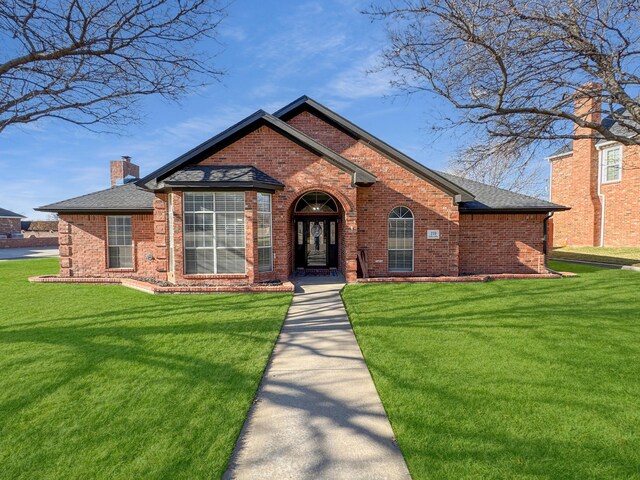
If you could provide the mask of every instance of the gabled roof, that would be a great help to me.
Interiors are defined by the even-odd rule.
[[[379,153],[422,178],[455,197],[455,201],[469,201],[473,199],[473,195],[461,186],[451,181],[437,172],[428,168],[381,140],[314,100],[306,96],[302,96],[290,104],[275,112],[274,116],[286,121],[304,110],[309,110],[319,117],[335,126],[352,137],[365,143]]]
[[[0,209],[0,217],[9,218],[25,218],[24,216],[14,212],[1,208]]]
[[[174,187],[194,187],[220,189],[253,189],[273,191],[284,189],[284,184],[253,166],[210,166],[192,165],[171,174],[159,182],[159,189],[165,186]]]
[[[473,201],[459,203],[459,211],[462,213],[497,213],[520,212],[537,212],[542,213],[546,212],[568,210],[569,208],[534,197],[509,191],[501,188],[491,186],[455,175],[443,172],[438,173],[451,181],[461,185],[476,197]]]
[[[357,185],[372,185],[377,180],[374,175],[286,123],[262,110],[258,111],[236,124],[136,182],[137,185],[153,190],[157,189],[160,182],[167,176],[184,166],[198,162],[260,127],[266,125],[303,147],[326,160],[342,170],[352,174],[352,184]]]
[[[129,183],[124,185],[112,187],[108,189],[76,197],[66,200],[37,208],[36,210],[40,211],[74,213],[91,212],[120,213],[153,211],[153,202],[155,197],[155,193],[139,187],[133,183]]]
[[[29,232],[41,232],[58,231],[58,221],[40,221],[22,220],[21,223],[21,230]]]

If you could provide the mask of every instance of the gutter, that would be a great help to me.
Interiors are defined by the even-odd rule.
[[[548,236],[548,222],[553,216],[555,212],[551,212],[543,219],[543,236],[544,240],[543,245],[544,267],[548,270],[548,245],[549,241]]]
[[[599,246],[604,248],[604,238],[605,216],[605,208],[606,200],[605,196],[601,191],[602,177],[601,179],[602,171],[602,151],[600,148],[598,151],[598,165],[597,188],[597,194],[601,202],[601,208],[600,235]]]

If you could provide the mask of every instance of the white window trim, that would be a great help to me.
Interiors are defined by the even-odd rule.
[[[622,145],[616,145],[608,147],[601,149],[600,161],[601,181],[602,184],[608,184],[617,183],[621,182],[622,178],[622,174],[623,154]],[[617,179],[613,180],[606,180],[606,163],[607,152],[611,151],[614,150],[619,150],[619,174]]]
[[[123,270],[130,271],[135,270],[135,252],[133,234],[133,215],[105,215],[106,239],[106,258],[107,270]],[[113,245],[110,245],[109,236],[109,219],[114,217],[122,217],[130,219],[131,231],[131,253],[132,265],[129,267],[113,267],[110,265],[110,261],[109,248]]]
[[[393,273],[410,273],[414,272],[415,266],[415,216],[413,212],[410,208],[403,205],[399,205],[392,208],[387,215],[387,268],[388,272]],[[393,221],[402,220],[400,219],[391,219],[391,213],[397,208],[402,208],[402,207],[406,208],[411,213],[412,225],[412,246],[411,250],[412,254],[412,262],[410,270],[405,270],[391,269],[389,263],[389,253],[392,249],[389,249],[389,235],[388,231],[389,227],[389,222],[393,220]],[[392,250],[401,250],[406,251],[410,249],[394,249]]]
[[[258,256],[260,248],[264,249],[268,248],[271,252],[270,270],[260,271],[259,261],[258,264],[258,273],[272,273],[274,270],[273,247],[273,205],[272,201],[274,195],[266,193],[258,192],[257,195],[258,196],[262,194],[268,196],[269,200],[269,223],[270,239],[270,243],[269,247],[260,247],[258,244]],[[258,223],[260,220],[260,213],[266,213],[259,211],[259,202],[257,202],[258,216]]]
[[[243,194],[243,203],[244,207],[243,211],[244,231],[244,248],[245,252],[244,259],[244,268],[242,272],[226,273],[218,273],[217,254],[218,248],[215,234],[217,230],[216,213],[240,213],[238,212],[217,212],[215,204],[215,192],[202,192],[203,193],[212,193],[214,196],[214,210],[206,213],[213,213],[213,223],[212,223],[214,235],[213,236],[213,258],[214,272],[200,273],[187,273],[186,250],[210,249],[212,247],[187,247],[184,239],[186,238],[186,222],[184,221],[185,213],[200,213],[198,212],[185,211],[186,202],[185,199],[186,195],[183,194],[182,204],[183,220],[182,230],[183,234],[183,243],[182,247],[184,259],[183,264],[183,275],[190,276],[199,276],[203,277],[208,276],[217,276],[226,277],[224,276],[246,275],[247,271],[246,248],[247,248],[246,235],[246,192],[238,192]],[[229,247],[220,247],[221,250]]]

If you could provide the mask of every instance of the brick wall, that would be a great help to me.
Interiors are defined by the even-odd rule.
[[[59,233],[61,276],[68,277],[101,276],[109,277],[140,276],[158,278],[156,269],[153,214],[140,214],[132,215],[133,269],[107,269],[107,250],[106,246],[107,224],[106,215],[79,215],[59,214]]]
[[[253,165],[286,185],[285,189],[274,194],[272,199],[274,272],[261,274],[253,270],[253,258],[257,259],[257,216],[255,210],[255,192],[247,192],[247,216],[246,220],[247,232],[247,277],[243,281],[263,281],[288,278],[294,268],[293,257],[294,234],[292,219],[294,205],[300,196],[309,191],[321,190],[333,195],[340,205],[342,219],[339,228],[341,255],[345,260],[340,267],[347,279],[356,280],[356,247],[357,233],[356,188],[351,186],[351,174],[336,167],[276,132],[269,127],[263,126],[201,162],[204,165]],[[175,244],[176,260],[182,255],[182,241]],[[176,263],[176,277],[182,270],[182,266]],[[181,222],[175,223],[176,231],[182,229]]]
[[[55,237],[25,238],[14,238],[0,239],[0,248],[32,248],[54,246],[58,246],[58,239],[56,235]]]
[[[414,272],[394,273],[394,276],[413,276],[458,275],[458,257],[459,213],[450,195],[393,162],[383,155],[308,112],[302,112],[288,121],[293,126],[365,169],[371,171],[379,180],[370,188],[359,188],[357,192],[358,248],[366,249],[370,276],[388,276],[388,216],[394,207],[405,206],[411,209],[414,215]],[[427,240],[427,230],[440,230],[440,240]]]
[[[6,218],[0,217],[0,235],[4,235],[17,234],[21,233],[21,218]]]
[[[460,218],[460,274],[532,273],[544,273],[544,255],[543,222],[546,214],[462,214]]]
[[[621,180],[618,182],[601,184],[601,194],[605,197],[604,247],[610,247],[629,246],[640,247],[640,146],[623,146],[622,156],[623,160]]]
[[[553,217],[554,228],[553,239],[554,246],[600,246],[600,237],[602,204],[597,190],[599,161],[594,142],[590,140],[575,140],[573,154],[551,160],[551,201],[572,207],[570,211],[558,212]],[[601,184],[601,193],[605,198],[604,246],[640,246],[640,146],[623,147],[623,160],[621,181]]]

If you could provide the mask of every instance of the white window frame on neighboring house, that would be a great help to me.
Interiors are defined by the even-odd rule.
[[[184,260],[184,273],[188,275],[207,275],[218,274],[223,275],[246,274],[246,245],[245,192],[185,192],[183,199],[183,234],[185,255]],[[224,261],[234,260],[235,255],[239,261],[234,263],[242,264],[242,268],[231,268]]]
[[[107,230],[107,269],[124,269],[128,270],[134,268],[133,249],[132,220],[131,216],[124,215],[106,216]]]
[[[622,178],[622,162],[623,154],[621,145],[615,145],[607,148],[603,148],[601,154],[601,183],[606,184],[620,182]],[[609,153],[617,152],[618,156],[617,161],[611,165],[608,157]],[[608,177],[609,169],[617,166],[617,177],[611,179]]]
[[[415,259],[415,216],[410,208],[403,206],[397,206],[391,210],[388,216],[388,233],[387,237],[388,243],[388,272],[413,272]],[[396,263],[392,268],[392,260],[394,253],[411,251],[411,264],[410,268],[399,268]],[[395,237],[395,245],[392,239],[392,228],[397,233],[399,225],[405,230],[405,224],[410,221],[411,228],[411,236]],[[410,248],[406,246],[409,239],[410,241]],[[399,246],[399,240],[402,240],[402,246]]]

